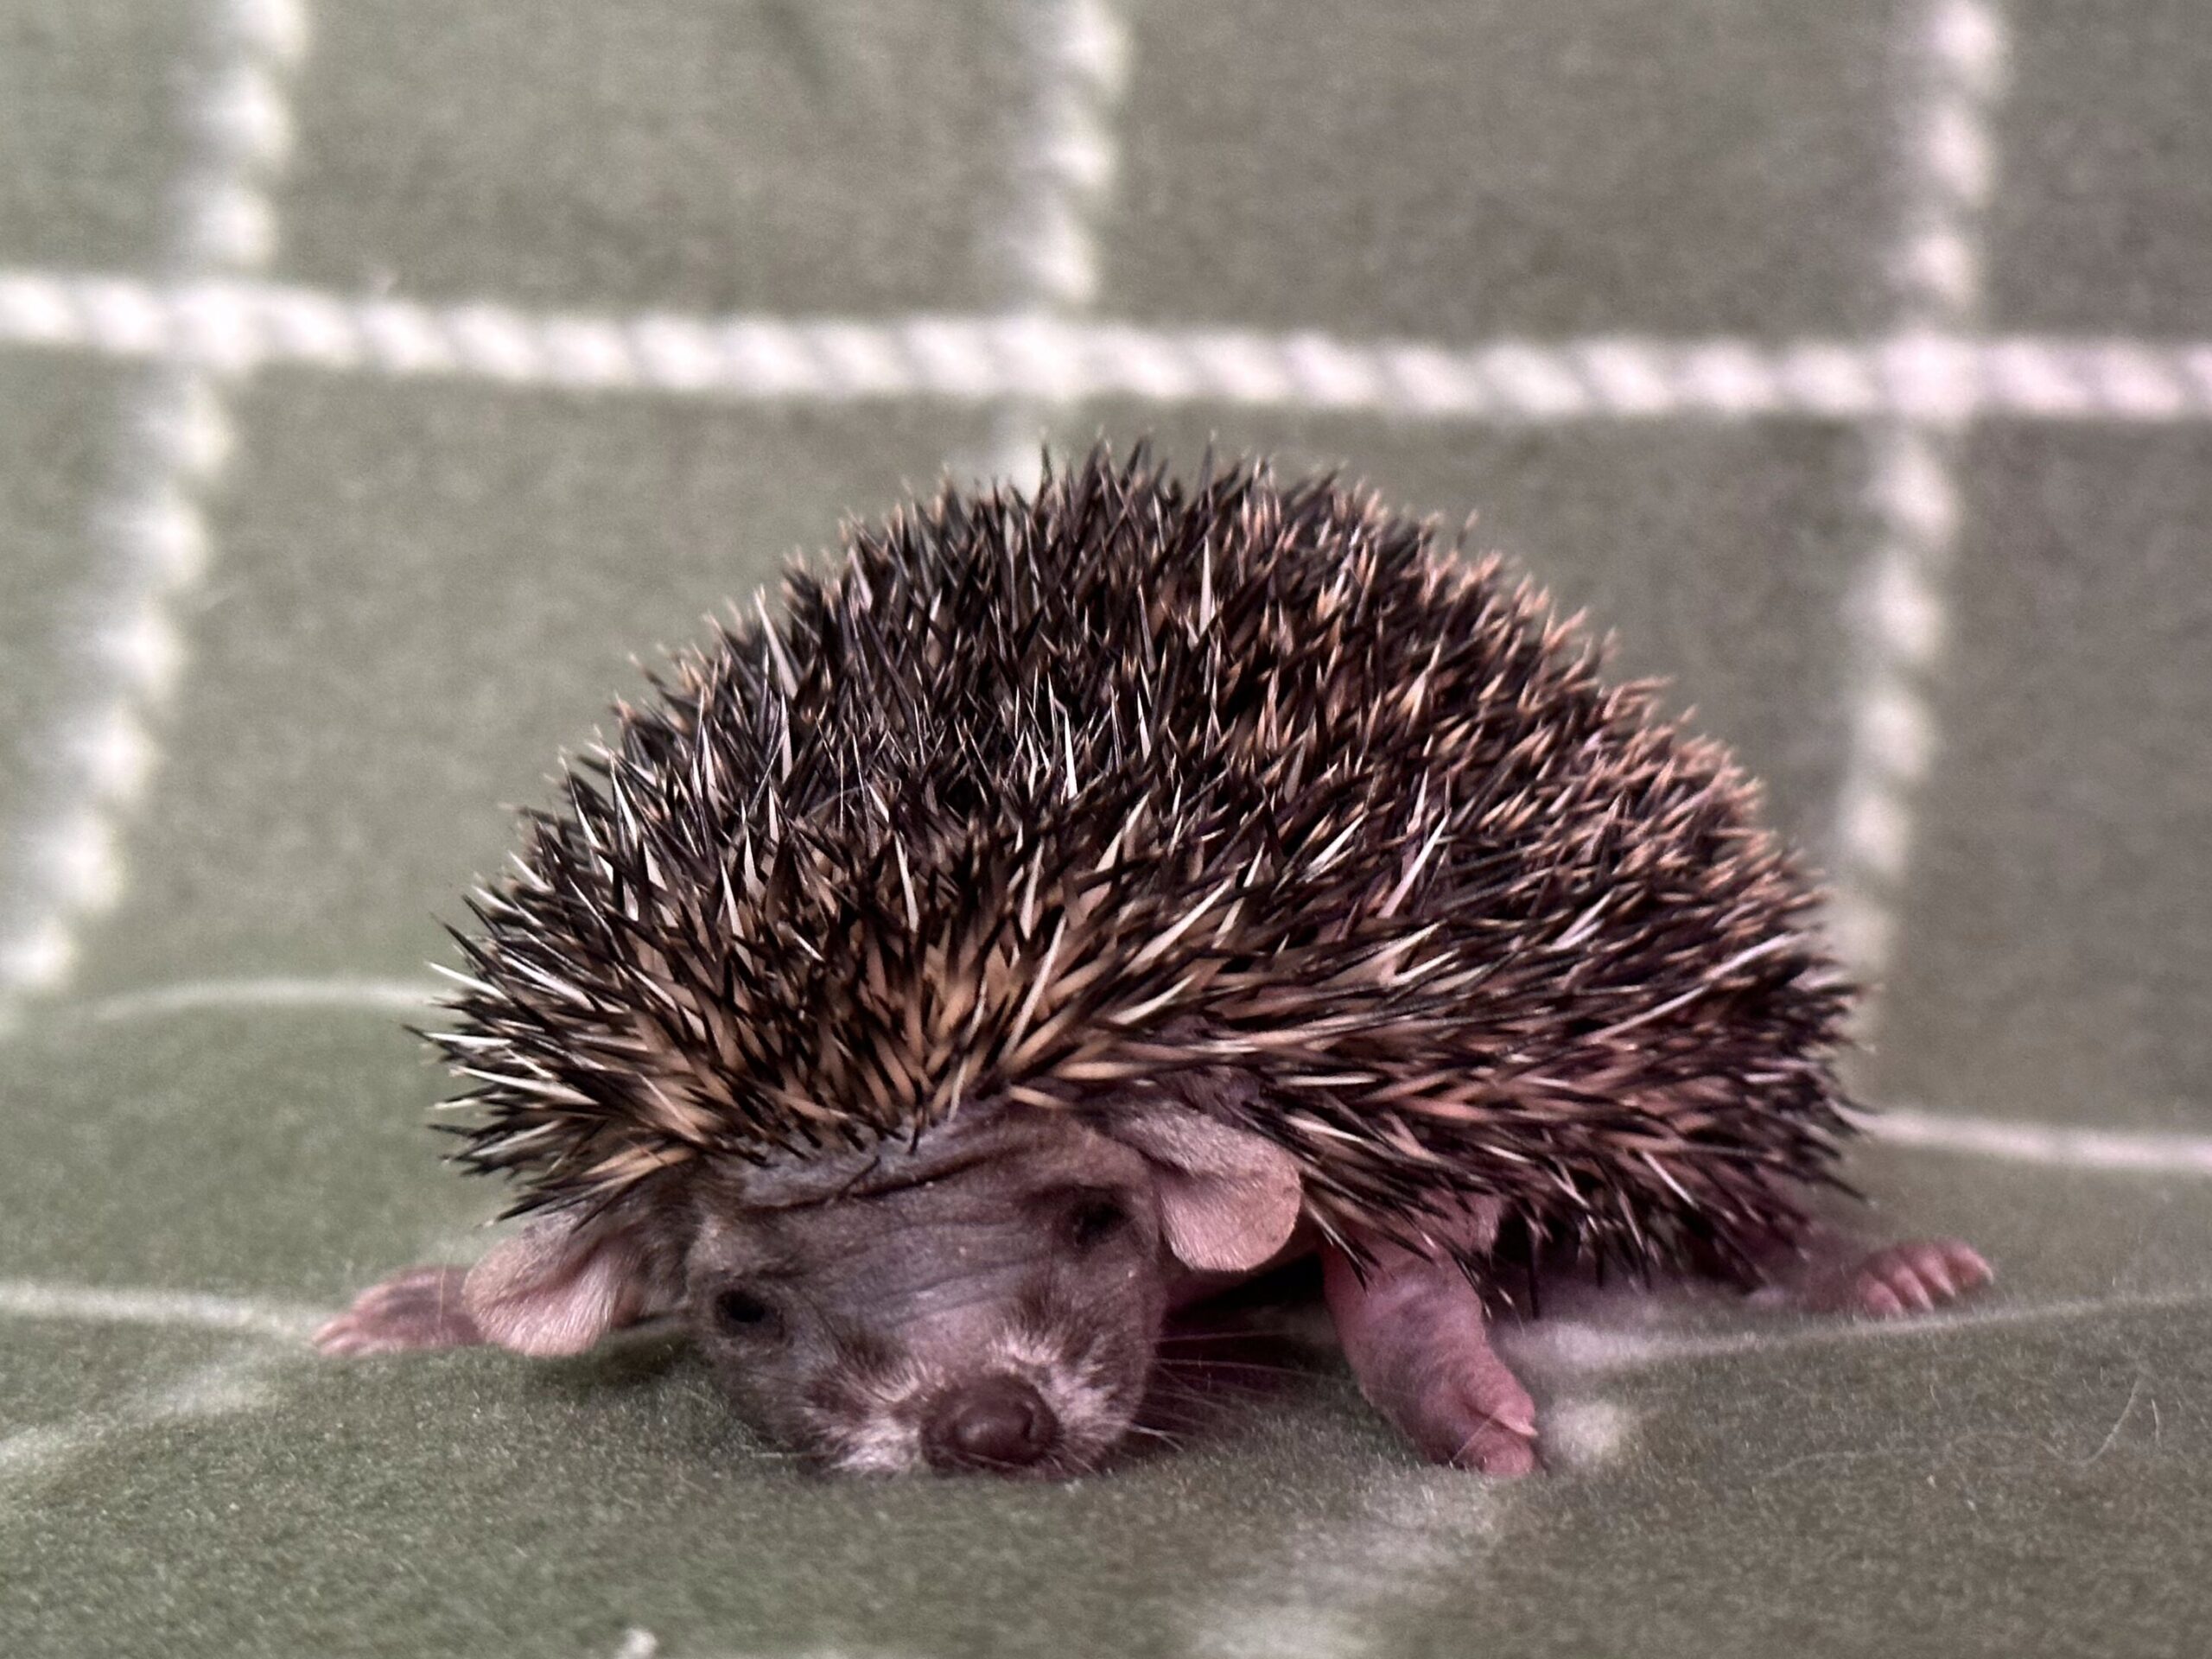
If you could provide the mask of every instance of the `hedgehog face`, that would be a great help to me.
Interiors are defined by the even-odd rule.
[[[741,1416],[776,1441],[837,1469],[882,1474],[929,1468],[1064,1477],[1097,1466],[1128,1433],[1142,1398],[1169,1301],[1201,1281],[1213,1288],[1278,1258],[1290,1245],[1303,1205],[1298,1167],[1274,1143],[1183,1104],[1154,1099],[1084,1122],[1069,1109],[976,1109],[906,1141],[763,1166],[698,1161],[591,1216],[549,1213],[508,1238],[467,1273],[461,1300],[476,1338],[537,1357],[581,1353],[611,1330],[670,1312],[684,1315]]]
[[[1141,1154],[1058,1113],[1033,1113],[979,1135],[950,1136],[837,1195],[768,1206],[703,1190],[698,1226],[684,1266],[686,1316],[740,1415],[767,1436],[842,1471],[891,1474],[925,1468],[1061,1477],[1095,1467],[1123,1437],[1141,1402],[1166,1305],[1169,1263],[1154,1167]]]

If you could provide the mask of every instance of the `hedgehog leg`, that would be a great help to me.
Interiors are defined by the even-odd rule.
[[[1348,1258],[1334,1249],[1324,1249],[1324,1288],[1338,1333],[1363,1395],[1430,1459],[1503,1478],[1526,1476],[1536,1468],[1535,1405],[1525,1389],[1491,1347],[1481,1297],[1459,1267],[1382,1247],[1363,1280]]]
[[[474,1345],[485,1340],[462,1302],[462,1288],[468,1269],[461,1267],[426,1266],[409,1269],[363,1292],[346,1312],[315,1332],[314,1341],[320,1351],[329,1355],[353,1355]]]

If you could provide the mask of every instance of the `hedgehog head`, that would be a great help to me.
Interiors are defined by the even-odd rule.
[[[1162,1321],[1179,1290],[1258,1268],[1289,1247],[1301,1208],[1297,1170],[1277,1147],[1181,1107],[1124,1112],[1102,1130],[1073,1112],[982,1106],[913,1139],[753,1166],[702,1160],[681,1179],[640,1182],[595,1211],[541,1217],[467,1273],[461,1300],[484,1338],[528,1354],[580,1352],[614,1326],[665,1313],[685,1321],[741,1416],[771,1440],[847,1472],[892,1474],[925,1467],[1057,1477],[1093,1469],[1123,1441],[1146,1398]]]

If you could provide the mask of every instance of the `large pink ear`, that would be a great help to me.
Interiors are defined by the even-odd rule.
[[[582,1354],[611,1330],[660,1312],[649,1253],[630,1229],[596,1220],[582,1224],[557,1215],[533,1222],[493,1249],[467,1273],[461,1300],[485,1341],[527,1355],[546,1357]]]
[[[1166,1236],[1173,1255],[1185,1266],[1200,1271],[1246,1272],[1263,1265],[1287,1244],[1300,1217],[1303,1193],[1297,1166],[1286,1151],[1257,1135],[1221,1123],[1186,1106],[1164,1106],[1116,1120],[1109,1132],[1145,1154],[1154,1166]]]

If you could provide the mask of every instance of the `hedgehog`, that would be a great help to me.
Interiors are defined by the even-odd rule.
[[[1504,564],[1330,476],[1283,484],[1266,462],[1206,463],[1186,485],[1141,448],[1046,469],[1035,490],[944,488],[874,525],[846,524],[841,559],[787,575],[779,617],[759,599],[668,667],[559,778],[559,805],[528,812],[512,870],[474,892],[435,1047],[461,1078],[458,1164],[512,1179],[518,1227],[474,1266],[412,1268],[365,1293],[317,1339],[334,1354],[487,1343],[534,1357],[578,1354],[621,1326],[680,1319],[747,1424],[829,1469],[1071,1476],[1106,1464],[1138,1424],[1170,1311],[1290,1260],[1319,1255],[1322,1294],[1361,1392],[1428,1459],[1503,1477],[1538,1466],[1536,1409],[1491,1338],[1530,1274],[1603,1268],[1761,1286],[1865,1315],[1929,1309],[1988,1280],[1986,1262],[1949,1238],[1838,1256],[1815,1208],[1855,1126],[1836,1069],[1855,992],[1818,938],[1816,886],[1760,817],[1757,788],[1724,749],[1662,712],[1657,685],[1608,680],[1604,646]]]

